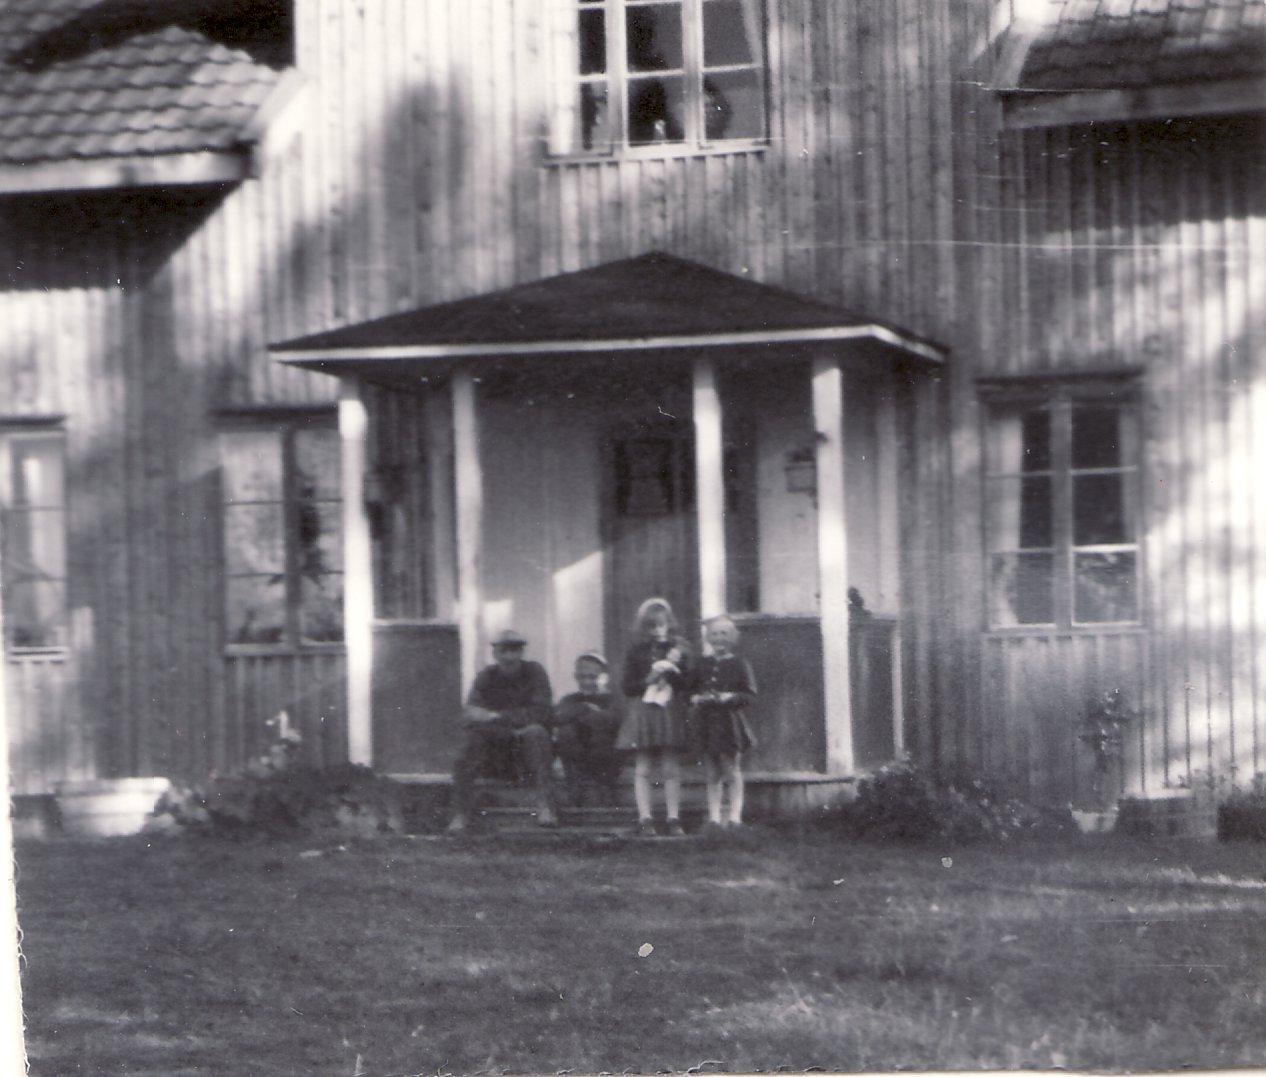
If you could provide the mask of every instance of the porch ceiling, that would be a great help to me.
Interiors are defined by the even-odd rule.
[[[663,352],[671,349],[853,341],[891,351],[894,357],[940,364],[946,356],[943,347],[895,327],[852,315],[800,295],[657,252],[494,292],[423,308],[271,345],[270,352],[283,362],[341,375],[382,373],[384,368],[404,361],[590,353]]]

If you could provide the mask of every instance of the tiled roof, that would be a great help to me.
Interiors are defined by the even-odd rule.
[[[238,49],[228,47],[162,13],[180,11],[179,5],[151,4],[148,10],[107,0],[0,0],[0,164],[23,164],[111,156],[151,155],[229,149],[240,141],[245,128],[279,78],[278,71]]]
[[[1266,0],[1050,0],[1058,10],[1030,47],[1018,84],[1025,89],[1068,91],[1182,84],[1266,75]]]

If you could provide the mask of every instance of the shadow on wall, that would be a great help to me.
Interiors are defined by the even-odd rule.
[[[0,230],[10,238],[11,260],[0,268],[0,289],[8,291],[111,288],[142,289],[183,244],[205,224],[223,202],[231,188],[221,184],[196,187],[11,196],[0,202]]]

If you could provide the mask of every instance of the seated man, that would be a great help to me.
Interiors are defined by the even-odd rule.
[[[573,805],[579,807],[586,802],[614,804],[621,761],[614,746],[622,719],[615,698],[606,688],[608,665],[602,654],[591,651],[578,656],[575,665],[575,676],[579,690],[564,697],[554,709],[554,734],[555,748],[564,765],[569,795]]]
[[[455,812],[448,829],[451,833],[465,830],[473,805],[475,780],[485,773],[500,777],[527,776],[538,793],[538,823],[544,826],[557,826],[550,790],[553,751],[548,726],[551,713],[552,693],[548,675],[541,664],[523,659],[526,639],[511,629],[500,633],[491,644],[495,662],[479,672],[471,689],[463,713],[465,741],[453,771],[453,795]]]

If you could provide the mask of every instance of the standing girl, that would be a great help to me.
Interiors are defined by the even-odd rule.
[[[722,826],[722,806],[725,787],[729,787],[728,824],[734,826],[741,825],[744,799],[744,780],[741,766],[742,754],[756,742],[746,719],[745,710],[756,696],[756,684],[750,665],[735,653],[739,636],[736,624],[728,616],[722,615],[707,621],[705,637],[712,653],[701,658],[692,682],[691,747],[703,757],[706,769],[708,815],[711,825]]]
[[[668,836],[683,836],[680,820],[680,776],[678,754],[685,742],[685,714],[689,667],[689,651],[685,641],[676,635],[677,622],[669,603],[663,598],[649,598],[639,606],[634,625],[635,641],[626,654],[621,685],[629,705],[615,746],[635,752],[634,790],[639,818],[637,833],[644,836],[655,835],[651,798],[652,770],[657,763],[664,789]]]

